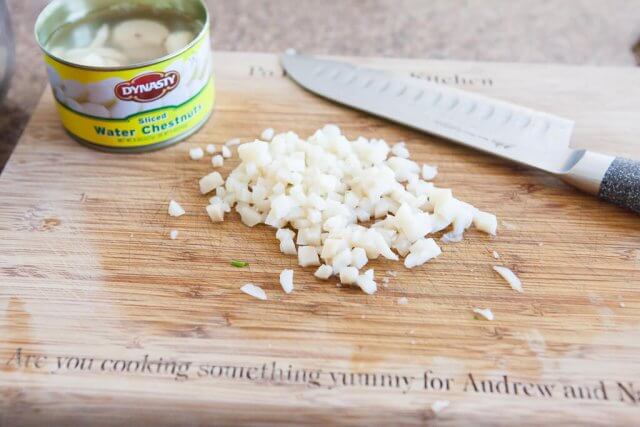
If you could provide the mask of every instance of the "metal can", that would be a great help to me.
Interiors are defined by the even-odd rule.
[[[93,148],[115,152],[141,152],[160,148],[176,143],[199,129],[212,113],[214,102],[214,84],[209,33],[209,14],[202,0],[53,0],[40,14],[35,25],[36,40],[43,51],[49,79],[63,126],[74,139]],[[106,48],[92,46],[95,40],[87,46],[82,61],[76,61],[61,49],[50,45],[51,38],[66,25],[75,25],[97,13],[101,16],[140,17],[136,22],[149,22],[146,17],[155,15],[183,20],[191,20],[198,30],[191,41],[174,51],[168,51],[154,59],[123,64],[105,57],[97,62],[94,53]],[[156,31],[153,26],[145,33],[144,25],[138,24],[139,34],[133,32],[131,36],[154,42],[153,37],[165,37],[165,47],[169,39],[165,31]],[[106,37],[123,39],[123,31],[115,32],[119,27],[111,27],[112,33]],[[149,55],[153,50],[141,44],[143,53]],[[138,39],[132,38],[132,44],[136,44]],[[129,28],[137,26],[132,22]]]

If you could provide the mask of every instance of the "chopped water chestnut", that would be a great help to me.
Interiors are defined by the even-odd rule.
[[[521,281],[511,269],[501,266],[493,266],[493,270],[497,272],[510,286],[514,290],[521,293],[524,292]]]
[[[203,148],[197,147],[189,150],[189,155],[192,160],[198,160],[203,158],[204,154]]]
[[[289,269],[285,269],[281,271],[280,276],[280,283],[285,293],[290,293],[292,292],[294,287],[293,280],[293,270]]]
[[[410,153],[403,142],[390,147],[384,140],[359,138],[350,142],[336,125],[327,125],[306,139],[292,132],[276,133],[270,128],[265,130],[259,139],[241,144],[236,140],[240,162],[224,181],[217,171],[200,179],[200,190],[204,195],[215,188],[217,197],[207,209],[213,220],[221,219],[225,211],[222,207],[236,210],[248,227],[263,224],[276,228],[281,252],[296,256],[301,267],[317,266],[314,275],[323,281],[337,275],[343,285],[356,285],[367,294],[375,294],[377,287],[371,268],[363,274],[358,271],[380,257],[398,261],[403,256],[405,268],[415,268],[440,255],[442,251],[430,234],[445,230],[445,241],[460,241],[465,231],[473,225],[486,233],[495,234],[497,227],[496,217],[455,198],[450,189],[436,187],[428,181],[435,177],[437,170],[434,166],[418,164],[410,159]],[[290,285],[289,273],[284,272],[281,281],[286,292]]]
[[[185,214],[185,210],[181,207],[179,203],[174,200],[170,200],[168,208],[168,212],[170,216],[177,217],[179,217]]]
[[[263,300],[267,300],[267,296],[265,292],[260,286],[251,283],[247,283],[240,288],[242,292],[253,297],[257,299]]]

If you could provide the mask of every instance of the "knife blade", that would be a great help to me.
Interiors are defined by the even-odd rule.
[[[580,149],[568,148],[574,125],[572,120],[478,94],[425,81],[386,71],[361,67],[339,61],[314,58],[290,50],[281,56],[282,66],[292,79],[307,90],[334,101],[467,146],[557,175],[574,186],[609,201],[640,212],[640,163]]]

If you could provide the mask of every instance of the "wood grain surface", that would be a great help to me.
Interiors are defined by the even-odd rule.
[[[640,418],[640,217],[579,193],[553,177],[355,112],[310,95],[285,78],[274,55],[216,53],[217,105],[213,117],[198,134],[172,148],[140,155],[113,155],[90,150],[73,142],[60,127],[51,95],[46,91],[0,180],[0,426],[43,425],[391,425],[536,425],[545,424],[633,425]],[[314,279],[311,268],[299,268],[294,258],[280,254],[273,230],[263,226],[249,229],[233,214],[222,224],[211,224],[204,210],[207,198],[198,194],[197,179],[212,169],[208,160],[189,161],[187,149],[233,138],[254,139],[266,126],[307,135],[326,123],[338,123],[349,137],[364,136],[406,141],[415,159],[439,165],[438,185],[452,188],[457,196],[499,216],[499,233],[495,238],[470,230],[462,243],[443,245],[443,255],[419,268],[408,271],[398,263],[377,260],[372,263],[379,279],[390,269],[398,273],[374,295]],[[576,133],[572,145],[640,159],[640,74],[632,69],[462,62],[358,59],[363,64],[392,69],[495,96],[576,119]],[[522,278],[525,293],[517,294],[491,270],[495,264],[510,266]],[[238,290],[246,281],[261,284],[269,296],[267,302],[253,299]],[[288,296],[279,288],[278,273],[284,268],[294,268],[295,291]],[[167,216],[167,202],[173,197],[188,211],[181,219]],[[490,307],[497,318],[491,322],[473,318],[473,307]],[[430,407],[437,400],[451,401],[438,415]],[[250,262],[244,270],[229,266],[231,258]],[[237,164],[236,157],[225,163],[225,173]],[[167,237],[174,228],[180,233],[175,241]]]

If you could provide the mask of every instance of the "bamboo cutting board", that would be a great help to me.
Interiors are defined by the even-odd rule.
[[[209,123],[187,142],[156,152],[139,155],[112,155],[89,150],[71,141],[60,127],[50,93],[46,92],[0,180],[0,425],[231,425],[244,424],[443,425],[636,424],[640,418],[640,217],[577,192],[552,177],[343,108],[304,92],[285,77],[274,55],[217,52],[218,107]],[[438,165],[437,185],[451,187],[459,198],[499,215],[499,234],[492,238],[471,229],[462,243],[443,245],[443,255],[419,268],[407,271],[400,263],[372,261],[378,280],[390,269],[398,273],[373,296],[313,278],[313,269],[297,267],[295,258],[280,254],[273,230],[263,226],[247,229],[234,213],[222,224],[211,224],[204,210],[207,198],[198,194],[197,179],[212,169],[208,160],[189,161],[187,149],[233,138],[254,139],[266,126],[307,135],[326,123],[337,123],[351,139],[360,135],[406,141],[415,159]],[[412,73],[416,77],[484,93],[577,120],[573,145],[638,159],[640,155],[640,74],[634,69],[430,61],[359,59],[362,64]],[[507,265],[520,275],[526,292],[516,294],[492,270],[492,265]],[[295,291],[288,296],[279,288],[278,275],[282,268],[294,268]],[[238,290],[245,282],[262,284],[270,300],[254,300]],[[172,197],[188,211],[179,219],[167,216],[167,203]],[[497,318],[491,322],[473,318],[473,307],[490,307]],[[451,403],[437,415],[430,407],[437,399]],[[249,261],[248,269],[230,267],[231,258]],[[238,162],[233,158],[225,163],[225,176]],[[180,230],[176,241],[168,238],[171,229]]]

